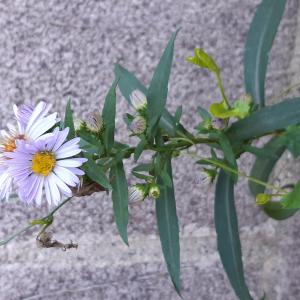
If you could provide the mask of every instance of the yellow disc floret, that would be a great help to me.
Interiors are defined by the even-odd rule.
[[[44,176],[48,176],[52,171],[55,166],[56,161],[55,156],[52,152],[39,152],[35,154],[34,155],[32,159],[32,171],[37,174]]]

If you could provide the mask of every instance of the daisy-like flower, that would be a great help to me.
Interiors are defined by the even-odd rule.
[[[84,172],[79,167],[88,160],[84,158],[73,157],[81,152],[79,145],[80,138],[75,138],[65,142],[69,131],[69,127],[61,131],[57,128],[50,134],[34,142],[28,142],[20,140],[17,141],[17,147],[14,152],[6,153],[9,158],[8,163],[9,166],[8,171],[14,179],[19,188],[19,196],[21,200],[27,203],[34,202],[40,206],[44,192],[48,203],[56,205],[61,201],[62,196],[71,197],[72,193],[71,187],[76,187],[80,182],[79,176],[84,175]]]
[[[147,106],[147,100],[146,95],[139,90],[134,90],[130,95],[130,99],[131,103],[135,109],[135,110],[140,111],[140,112],[145,110]]]
[[[13,178],[7,172],[7,162],[10,158],[5,153],[13,152],[16,148],[16,141],[20,140],[33,141],[38,139],[58,122],[57,113],[46,116],[51,107],[41,100],[35,108],[29,105],[22,105],[18,106],[14,105],[13,108],[18,126],[7,124],[8,130],[1,130],[0,147],[0,199],[8,199],[12,189],[13,183]]]

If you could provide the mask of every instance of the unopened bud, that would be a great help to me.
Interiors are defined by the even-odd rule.
[[[143,201],[147,195],[147,189],[145,184],[135,184],[129,188],[129,200],[133,202],[139,201]]]
[[[264,205],[270,201],[272,197],[272,195],[268,194],[260,193],[256,195],[256,204],[259,205]]]
[[[103,120],[103,119],[99,111],[97,111],[90,114],[86,124],[87,125],[87,129],[94,133],[98,134],[102,132],[104,127]]]
[[[130,95],[130,99],[132,106],[136,109],[134,110],[140,111],[140,112],[145,110],[147,106],[147,100],[146,95],[139,90],[134,90]]]
[[[160,196],[160,189],[158,185],[153,183],[152,183],[149,188],[149,196],[156,199]]]
[[[79,131],[84,128],[86,124],[85,123],[83,120],[79,119],[75,119],[74,121],[74,125],[75,131]]]
[[[147,125],[146,120],[144,117],[140,116],[136,116],[133,120],[131,124],[130,123],[130,128],[133,134],[135,135],[139,135],[144,133],[146,129]]]

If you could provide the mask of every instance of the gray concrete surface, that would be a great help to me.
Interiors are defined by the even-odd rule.
[[[210,102],[219,99],[214,79],[205,72],[197,69],[185,62],[184,58],[192,53],[194,46],[201,46],[214,56],[221,68],[228,96],[233,99],[243,94],[243,69],[242,64],[245,36],[256,5],[261,1],[231,0],[223,1],[185,0],[147,1],[143,0],[121,1],[74,0],[67,1],[1,0],[0,5],[0,75],[1,123],[3,127],[12,117],[11,103],[33,103],[43,98],[54,104],[54,108],[62,113],[68,96],[72,97],[77,117],[84,116],[95,107],[101,108],[105,94],[113,78],[113,64],[118,61],[133,71],[147,84],[151,78],[151,74],[170,35],[178,26],[182,27],[176,43],[174,66],[171,78],[168,105],[173,112],[178,104],[184,104],[184,124],[191,130],[199,120],[195,112],[196,105],[208,106]],[[155,223],[154,206],[151,201],[130,207],[129,248],[123,245],[118,236],[113,218],[110,198],[102,193],[89,197],[76,199],[57,214],[53,228],[56,239],[67,241],[71,239],[79,243],[78,250],[65,252],[48,249],[37,249],[35,245],[35,231],[29,233],[0,249],[0,299],[10,300],[23,299],[179,299],[169,281],[161,253]],[[183,299],[224,300],[235,299],[220,263],[217,252],[213,224],[213,188],[199,183],[200,171],[188,158],[181,158],[174,161],[176,192],[181,232]],[[237,185],[236,194],[246,271],[246,278],[254,298],[258,299],[265,291],[271,300],[295,300],[300,298],[299,214],[290,220],[280,223],[269,220],[255,205],[244,180]],[[297,24],[298,0],[288,0],[283,22],[271,53],[267,84],[269,98],[279,94],[286,85],[299,81],[300,31]],[[41,216],[47,212],[46,207],[27,207],[21,203],[13,201],[9,203],[0,203],[0,236],[3,237],[17,229],[30,218]],[[300,173],[287,155],[273,177],[293,178]],[[120,96],[118,122],[118,135],[121,140],[127,140],[121,116],[128,108]],[[248,172],[253,160],[251,156],[245,156],[239,167]]]

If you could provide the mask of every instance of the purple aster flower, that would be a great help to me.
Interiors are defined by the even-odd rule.
[[[5,198],[7,200],[11,192],[13,183],[13,179],[7,172],[8,167],[7,162],[9,158],[6,154],[7,153],[15,151],[16,147],[16,141],[20,140],[33,141],[37,140],[58,122],[57,113],[46,116],[48,113],[51,106],[42,101],[41,100],[35,108],[28,105],[13,106],[14,111],[17,123],[17,126],[7,124],[8,130],[1,130],[0,145],[0,200]]]
[[[79,145],[80,138],[75,138],[65,142],[69,131],[69,127],[61,131],[57,127],[53,133],[45,135],[45,137],[33,142],[27,142],[21,140],[17,141],[17,147],[14,152],[6,153],[9,158],[8,163],[9,167],[8,172],[14,179],[19,188],[19,196],[21,200],[27,203],[36,202],[39,206],[45,193],[48,204],[58,205],[61,200],[62,196],[71,197],[72,193],[71,187],[77,186],[80,182],[79,176],[84,175],[84,172],[79,167],[88,160],[84,158],[73,157],[81,152]]]

